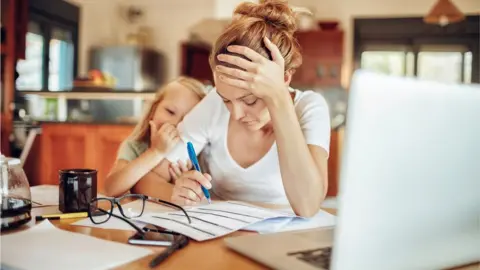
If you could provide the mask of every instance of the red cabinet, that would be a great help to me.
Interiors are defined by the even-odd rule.
[[[75,168],[88,168],[97,170],[97,189],[100,193],[104,192],[104,181],[116,159],[118,149],[120,145],[129,135],[133,130],[134,126],[126,125],[105,125],[83,124],[49,123],[44,123],[42,126],[42,133],[39,139],[41,150],[31,153],[31,159],[36,161],[37,164],[31,164],[36,167],[27,170],[35,174],[27,176],[32,185],[43,184],[58,184],[58,172],[60,169]]]
[[[340,86],[341,82],[341,68],[343,60],[343,32],[337,30],[331,31],[309,31],[296,33],[297,39],[302,49],[303,64],[297,70],[292,79],[291,86],[297,88],[304,88]]]

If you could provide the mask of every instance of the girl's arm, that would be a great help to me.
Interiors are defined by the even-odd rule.
[[[125,193],[133,187],[141,178],[145,176],[164,159],[164,155],[154,149],[150,148],[137,158],[130,162],[122,159],[117,160],[107,177],[105,187],[106,196],[116,197]],[[164,181],[168,181],[165,178]]]
[[[151,147],[149,148],[139,156],[130,162],[121,159],[117,160],[113,168],[107,177],[105,188],[106,195],[114,197],[120,196],[129,190],[143,177],[158,165],[165,157],[165,153],[168,153],[175,145],[179,140],[178,132],[174,126],[168,123],[164,124],[159,128],[151,121]],[[168,172],[159,175],[166,181],[170,180]],[[127,147],[129,146],[123,143],[122,147]],[[126,149],[126,151],[131,150],[132,149]],[[125,149],[120,149],[121,151]]]

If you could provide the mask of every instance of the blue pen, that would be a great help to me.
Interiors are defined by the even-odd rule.
[[[192,163],[192,164],[197,171],[201,173],[201,171],[193,145],[191,142],[188,142],[187,145],[187,149],[189,157]],[[202,185],[201,186],[202,190],[209,203],[211,203],[210,195],[208,190]]]

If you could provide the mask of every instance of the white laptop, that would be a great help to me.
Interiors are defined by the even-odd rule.
[[[391,77],[358,70],[354,75],[350,92],[344,150],[341,168],[338,218],[335,232],[331,229],[319,229],[308,231],[234,237],[225,240],[227,246],[270,267],[278,269],[325,269],[346,270],[445,269],[480,261],[480,85],[445,84],[406,78]]]

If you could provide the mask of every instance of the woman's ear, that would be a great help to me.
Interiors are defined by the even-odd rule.
[[[284,75],[284,80],[286,85],[290,85],[294,71],[292,70],[287,70]]]

